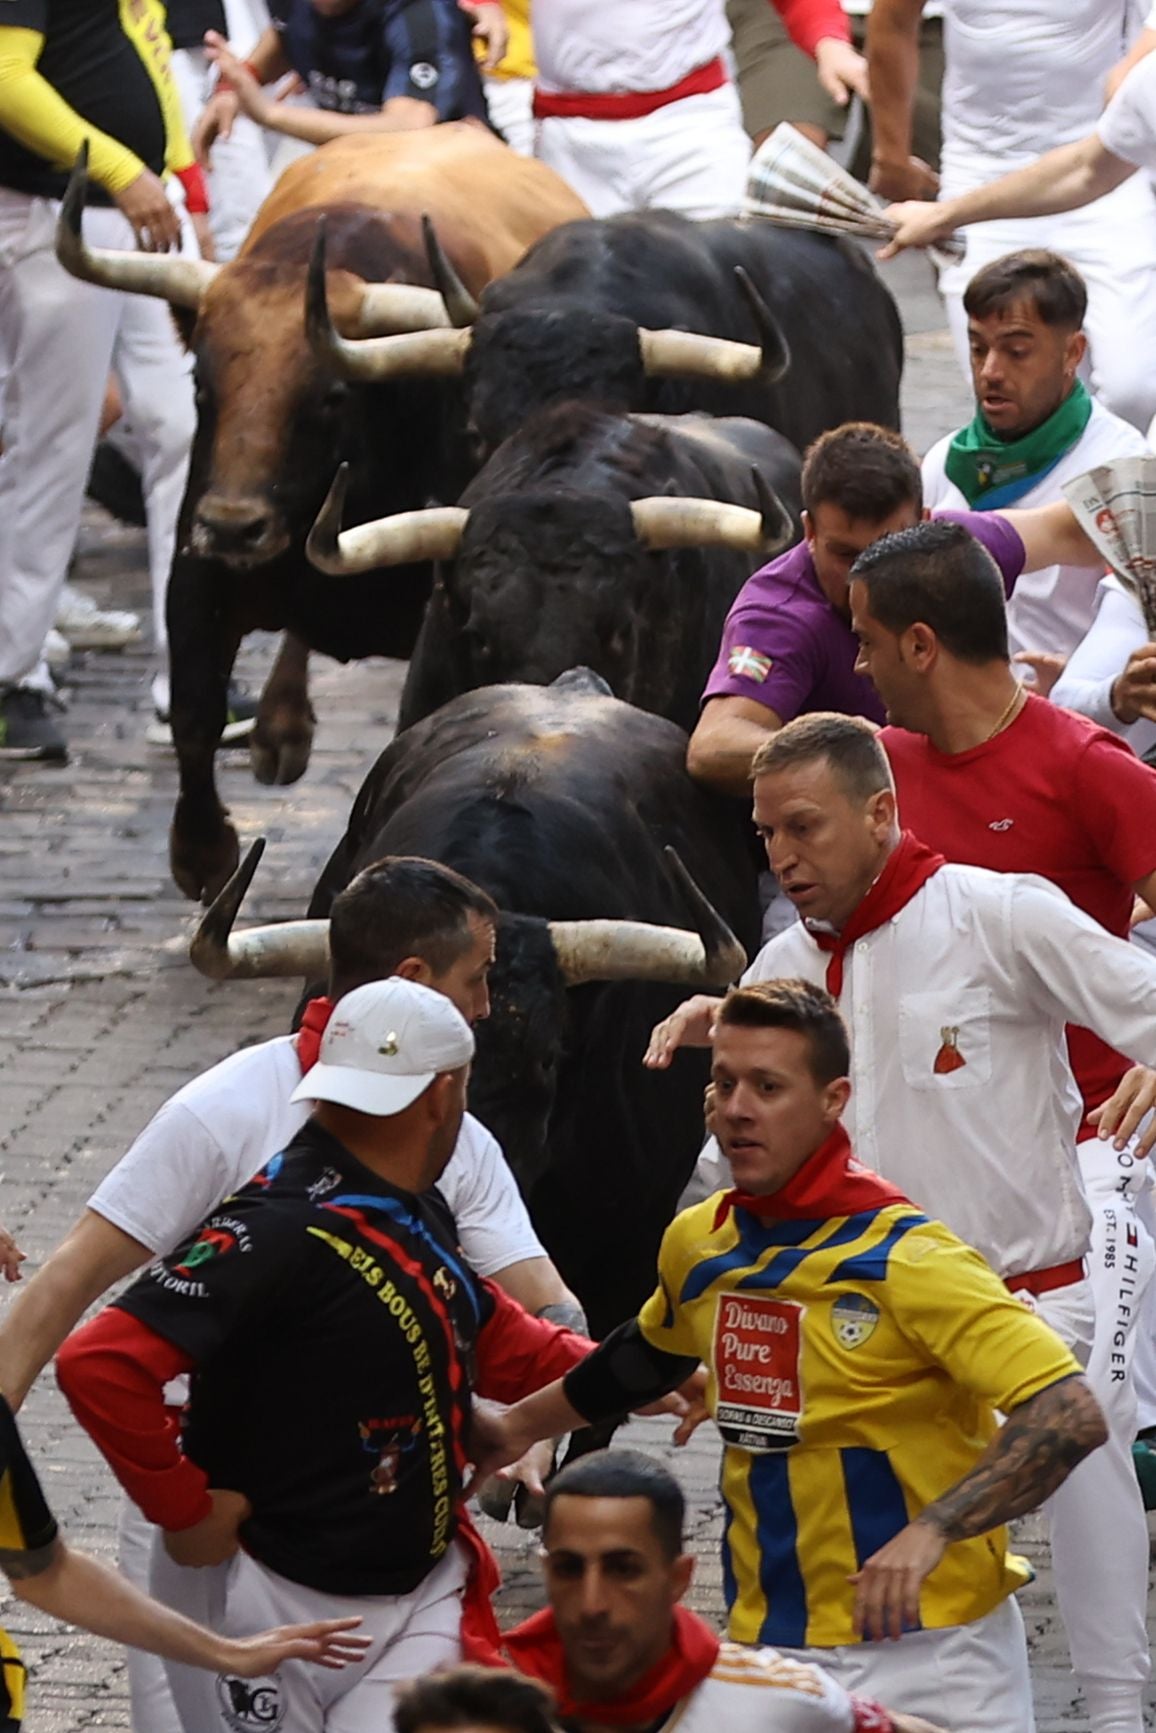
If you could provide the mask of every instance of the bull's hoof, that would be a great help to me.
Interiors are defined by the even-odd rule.
[[[545,1499],[543,1495],[530,1492],[525,1486],[519,1484],[515,1498],[515,1509],[517,1526],[524,1530],[540,1530],[544,1524],[545,1510]]]
[[[210,840],[200,837],[188,837],[174,824],[170,836],[170,862],[173,879],[183,894],[191,900],[210,903],[229,880],[239,864],[239,843],[237,833],[231,824],[225,826]]]
[[[485,1480],[478,1489],[477,1497],[480,1508],[485,1515],[495,1521],[502,1522],[507,1520],[517,1487],[517,1483],[510,1481],[504,1481],[494,1476]]]
[[[296,728],[291,732],[278,730],[272,726],[263,726],[260,717],[250,739],[250,755],[253,772],[257,780],[263,784],[284,786],[294,783],[304,774],[310,759],[313,736],[312,728],[305,732]]]

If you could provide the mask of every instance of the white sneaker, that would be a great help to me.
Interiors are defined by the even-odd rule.
[[[42,647],[42,655],[54,676],[62,673],[68,666],[71,656],[71,646],[61,632],[53,628],[48,631]]]
[[[140,641],[142,634],[138,614],[125,610],[101,610],[91,597],[66,583],[63,588],[54,625],[73,649],[98,649],[121,648]]]

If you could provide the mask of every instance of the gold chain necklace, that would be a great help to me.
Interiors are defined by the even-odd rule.
[[[1025,688],[1017,682],[1016,689],[1010,701],[983,743],[985,744],[992,740],[1003,728],[1009,724],[1018,705],[1024,700],[1026,695]]]

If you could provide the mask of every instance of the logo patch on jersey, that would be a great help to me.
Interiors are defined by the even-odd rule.
[[[878,1306],[862,1294],[847,1294],[836,1301],[832,1308],[832,1326],[836,1338],[842,1347],[848,1350],[856,1349],[868,1340],[876,1328],[880,1314]]]
[[[799,1440],[798,1426],[803,1406],[800,1374],[801,1326],[805,1308],[795,1303],[760,1295],[722,1295],[717,1309],[713,1360],[717,1388],[715,1420],[724,1441],[750,1451],[763,1452],[788,1448]]]
[[[452,1301],[457,1291],[457,1284],[447,1269],[443,1266],[436,1271],[433,1277],[433,1287],[443,1294],[447,1302]]]
[[[947,1075],[966,1066],[967,1060],[958,1048],[959,1026],[944,1026],[940,1028],[941,1044],[936,1054],[933,1065],[933,1072],[937,1075]]]
[[[438,83],[440,76],[437,67],[427,62],[419,62],[412,65],[409,72],[410,80],[417,88],[424,90],[430,89]]]
[[[206,1263],[236,1251],[247,1252],[251,1249],[250,1235],[242,1222],[228,1217],[211,1220],[178,1263],[172,1266],[172,1275],[189,1276]]]
[[[1005,832],[1011,829],[1014,825],[1014,819],[1010,818],[1004,818],[994,821],[990,821],[987,827],[991,831],[999,833]]]
[[[369,1492],[376,1496],[390,1495],[397,1489],[399,1472],[405,1456],[414,1447],[422,1431],[422,1419],[408,1415],[403,1417],[358,1422],[358,1431],[363,1450],[374,1459],[369,1478]]]
[[[342,1183],[342,1176],[335,1168],[326,1168],[322,1173],[307,1189],[307,1196],[314,1201],[326,1195]]]
[[[764,682],[773,666],[772,658],[749,646],[735,646],[728,654],[728,668],[731,676],[744,677],[758,683]]]
[[[274,1733],[282,1724],[286,1708],[277,1679],[269,1676],[250,1681],[231,1675],[217,1675],[216,1692],[221,1713],[226,1725],[237,1733]]]

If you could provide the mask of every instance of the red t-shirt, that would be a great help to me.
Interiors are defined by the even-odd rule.
[[[894,770],[902,824],[951,861],[1000,871],[1033,872],[1057,884],[1073,902],[1112,933],[1128,936],[1134,884],[1156,869],[1156,776],[1116,734],[1031,694],[1015,721],[990,741],[958,754],[941,754],[925,736],[888,726],[880,734]],[[1069,1031],[1070,1059],[1087,1111],[1105,1102],[1130,1063],[1089,1032],[1073,1026]]]

